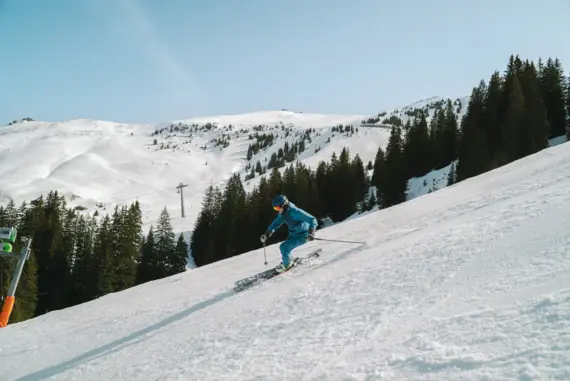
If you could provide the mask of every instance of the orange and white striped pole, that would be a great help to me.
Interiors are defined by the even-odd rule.
[[[13,309],[15,302],[15,294],[23,269],[25,263],[29,257],[31,250],[31,245],[32,239],[28,238],[25,246],[19,254],[8,252],[0,252],[0,255],[5,256],[17,257],[18,261],[8,292],[0,313],[0,328],[6,327]]]

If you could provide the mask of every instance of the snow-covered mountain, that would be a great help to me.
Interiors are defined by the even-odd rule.
[[[389,129],[381,128],[382,121],[372,126],[361,127],[362,121],[369,119],[371,115],[321,115],[282,110],[186,119],[154,125],[133,125],[83,119],[52,123],[33,121],[29,117],[0,128],[0,204],[12,198],[18,203],[32,199],[55,189],[65,195],[70,205],[80,208],[86,213],[111,212],[116,204],[128,204],[138,199],[143,209],[145,230],[156,221],[161,210],[167,206],[176,232],[190,232],[193,228],[195,219],[200,211],[205,190],[211,184],[220,185],[234,173],[239,172],[245,180],[259,160],[261,167],[267,167],[273,154],[284,148],[286,142],[291,146],[302,141],[305,149],[294,158],[314,168],[321,161],[329,161],[333,152],[339,153],[345,147],[349,147],[352,156],[359,154],[364,163],[373,161],[379,146],[385,147],[390,133]],[[447,98],[434,97],[387,113],[382,113],[385,117],[396,116],[405,121],[414,108],[432,109]],[[176,187],[181,183],[188,185],[183,189],[185,217],[181,217],[181,200]],[[464,98],[452,101],[462,114],[466,106]],[[244,184],[249,191],[260,178],[258,174]],[[248,161],[248,147],[259,144]],[[339,132],[338,125],[354,127]]]
[[[318,237],[365,242],[360,244],[315,241],[297,250],[300,255],[322,247],[322,257],[280,276],[239,293],[233,291],[234,282],[276,265],[279,260],[278,244],[267,247],[269,266],[265,266],[261,249],[100,298],[90,302],[45,314],[0,330],[0,380],[14,380],[282,380],[569,380],[570,376],[570,238],[570,151],[567,144],[561,144],[439,191],[320,230]],[[134,134],[129,142],[129,125],[110,133],[105,125],[74,122],[75,129],[57,128],[38,148],[38,160],[27,159],[36,171],[37,184],[72,184],[73,179],[90,174],[70,171],[87,165],[90,171],[106,169],[114,188],[93,187],[91,196],[117,197],[120,185],[139,191],[137,184],[160,177],[157,170],[147,175],[149,164],[125,164],[125,158],[155,159],[155,166],[173,182],[181,180],[160,159],[183,170],[183,151],[145,150],[148,136]],[[207,154],[194,149],[197,182],[215,175],[200,167]],[[40,160],[56,141],[75,141],[60,150],[60,158]],[[223,157],[210,153],[208,165],[219,169],[236,170]],[[25,177],[15,169],[11,173],[20,189],[26,189]],[[130,169],[125,179],[115,175],[122,167]],[[56,134],[77,134],[73,137],[56,139]],[[56,162],[74,164],[57,170]],[[23,128],[49,129],[49,124]],[[146,177],[135,181],[133,173]]]

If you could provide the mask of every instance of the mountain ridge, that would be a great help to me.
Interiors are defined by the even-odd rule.
[[[0,177],[7,180],[0,194],[0,202],[5,203],[11,198],[20,203],[56,189],[73,205],[92,215],[96,210],[110,211],[115,205],[138,200],[143,205],[145,230],[156,220],[165,205],[170,212],[176,232],[189,232],[200,209],[202,197],[207,186],[211,184],[223,184],[233,173],[240,172],[245,178],[257,161],[266,166],[271,156],[287,143],[291,145],[305,137],[305,151],[294,158],[314,167],[321,160],[327,161],[333,152],[339,153],[345,146],[361,156],[364,163],[373,160],[379,146],[386,147],[389,131],[364,127],[360,121],[370,116],[357,114],[320,114],[286,110],[267,110],[247,113],[196,117],[151,124],[133,124],[83,118],[53,122],[37,121],[25,118],[0,130]],[[272,145],[261,149],[248,160],[248,149],[260,134],[274,134]],[[186,183],[190,186],[185,189],[185,218],[181,217],[179,196],[175,187],[180,183]],[[429,109],[429,103],[448,101],[442,97],[432,97],[412,103],[419,108]],[[354,127],[358,132],[347,133],[334,131],[340,125]],[[385,114],[406,117],[401,111],[411,109],[404,107]],[[246,189],[251,189],[259,177],[245,181]],[[301,134],[311,128],[310,134]],[[187,129],[181,133],[182,126]]]

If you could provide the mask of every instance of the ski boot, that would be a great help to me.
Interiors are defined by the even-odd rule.
[[[295,263],[295,260],[291,260],[288,266],[285,266],[282,262],[277,266],[276,266],[275,270],[277,273],[281,273],[286,271],[293,267]]]

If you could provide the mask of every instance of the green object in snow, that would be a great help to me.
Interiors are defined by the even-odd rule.
[[[0,242],[0,252],[11,253],[12,251],[12,246],[10,243],[6,242]]]

